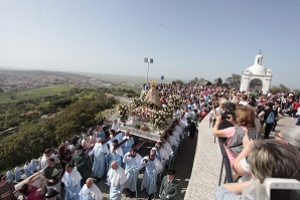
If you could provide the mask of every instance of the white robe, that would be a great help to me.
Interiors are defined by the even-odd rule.
[[[31,176],[32,175],[31,172],[31,167],[30,163],[26,164],[25,164],[23,168],[24,170],[24,172],[27,178]]]
[[[124,184],[127,180],[127,178],[125,174],[125,170],[121,167],[120,166],[115,170],[114,170],[111,168],[108,173],[108,179],[110,183],[110,199],[113,200],[121,200],[121,196],[123,191],[124,185]]]
[[[94,147],[90,153],[89,151],[89,156],[95,155],[94,156],[94,157],[92,169],[92,175],[95,177],[99,178],[103,177],[105,173],[106,163],[106,156],[108,156],[109,152],[108,148],[106,144],[96,143]]]
[[[179,132],[175,129],[172,134],[172,135],[175,139],[178,144],[180,141],[180,139]]]
[[[158,174],[162,171],[163,167],[160,161],[156,158],[153,161],[148,159],[150,158],[147,156],[143,158],[141,165],[144,166],[145,166],[145,171],[143,175],[142,185],[141,186],[141,190],[146,189],[148,194],[149,195],[150,195],[157,191],[156,183],[156,179],[157,175]],[[147,158],[148,162],[143,161]]]
[[[132,137],[125,136],[124,135],[123,140],[128,139],[122,146],[123,152],[123,154],[125,154],[130,151],[131,151],[132,147],[134,143],[134,141]]]
[[[174,137],[175,136],[170,135],[167,140],[171,146],[172,147],[178,145],[178,143]]]
[[[113,140],[117,139],[119,144],[120,143],[121,143],[123,139],[123,134],[121,133],[117,134],[115,136],[111,135],[110,136],[110,142],[108,143],[112,144],[113,142]]]
[[[159,151],[161,159],[161,163],[163,160],[169,160],[169,156],[166,150],[162,148],[159,150]]]
[[[170,144],[166,141],[167,142],[163,143],[163,147],[165,151],[166,149],[167,154],[168,152],[169,157],[173,155],[173,151]]]
[[[184,139],[184,135],[183,130],[178,124],[175,129],[179,134],[179,136],[181,140]]]
[[[79,200],[79,194],[81,187],[81,181],[82,177],[79,172],[75,169],[73,169],[70,174],[66,170],[62,178],[62,182],[64,183],[65,187],[65,199],[70,199]]]
[[[85,184],[82,188],[79,193],[80,199],[81,200],[101,200],[103,199],[103,195],[100,189],[94,184],[89,188]]]
[[[124,188],[127,188],[133,192],[136,191],[136,185],[139,172],[140,166],[142,159],[142,158],[137,152],[136,157],[127,156],[131,154],[130,153],[129,151],[128,153],[126,153],[123,159],[123,163],[126,164],[125,170],[125,174],[127,178],[127,180],[124,186]]]

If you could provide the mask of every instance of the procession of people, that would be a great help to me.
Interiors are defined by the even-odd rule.
[[[190,84],[174,83],[170,84],[158,84],[157,89],[162,104],[168,103],[170,95],[178,94],[185,104],[174,112],[175,116],[170,125],[150,149],[143,158],[135,146],[137,143],[129,131],[122,132],[122,124],[116,119],[110,127],[103,121],[98,123],[95,129],[89,129],[86,136],[76,138],[65,143],[60,146],[59,155],[54,157],[51,149],[46,149],[41,160],[42,176],[46,186],[45,197],[49,199],[57,195],[62,195],[67,200],[72,199],[76,200],[85,199],[102,199],[103,195],[97,185],[100,179],[104,179],[110,190],[109,199],[121,199],[123,191],[127,190],[127,197],[133,198],[146,191],[148,199],[158,198],[163,199],[175,199],[180,192],[180,185],[175,179],[174,160],[182,145],[182,141],[186,138],[193,139],[199,135],[197,124],[212,110],[215,120],[214,133],[218,136],[227,134],[218,129],[222,126],[232,125],[226,121],[232,122],[235,117],[244,116],[245,120],[251,118],[248,111],[242,111],[235,114],[239,103],[244,106],[251,105],[255,108],[255,112],[258,122],[253,119],[250,124],[258,128],[265,139],[269,138],[270,132],[276,128],[276,124],[279,119],[277,115],[290,115],[294,118],[298,113],[294,111],[288,112],[287,105],[292,96],[288,94],[265,94],[239,92],[222,86],[197,86]],[[270,113],[275,113],[272,121],[268,120]],[[138,185],[138,180],[142,176],[141,185]],[[227,113],[222,119],[221,112]],[[233,163],[236,156],[232,158]],[[260,128],[265,125],[265,129]]]

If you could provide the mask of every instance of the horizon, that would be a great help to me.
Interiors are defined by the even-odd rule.
[[[235,1],[217,2],[193,0],[185,2],[175,0],[157,1],[100,1],[92,0],[88,1],[72,0],[61,1],[57,0],[49,1],[35,0],[25,1],[12,0],[0,2],[0,18],[7,19],[0,22],[3,31],[0,32],[0,68],[14,68],[26,70],[39,70],[62,71],[74,73],[85,73],[114,74],[128,76],[146,77],[148,64],[143,61],[145,57],[154,59],[154,63],[149,65],[149,77],[159,77],[163,75],[167,79],[191,80],[195,78],[203,78],[210,81],[220,77],[223,81],[234,73],[241,75],[245,69],[253,65],[255,56],[261,51],[264,57],[263,66],[272,70],[272,86],[283,84],[290,88],[297,88],[296,81],[300,72],[300,58],[298,54],[300,50],[300,28],[299,24],[300,12],[300,3],[296,0],[284,2],[267,0],[262,2],[257,0],[251,1]]]
[[[115,79],[113,80],[109,80],[109,78],[122,77],[128,78],[124,80],[122,81],[126,82],[130,82],[127,79],[130,78],[134,78],[132,83],[145,83],[146,81],[146,77],[135,75],[114,74],[104,73],[96,73],[84,72],[68,71],[64,71],[36,69],[26,69],[8,68],[4,68],[0,67],[0,70],[19,71],[39,71],[60,73],[71,73],[84,76],[95,78],[97,78],[104,81],[116,81]],[[189,80],[185,79],[168,78],[163,80],[163,81],[158,77],[149,77],[150,81],[154,80],[158,82],[170,83],[173,81],[180,80],[184,82],[185,83],[187,83],[194,79],[195,77],[194,78]],[[271,87],[279,86],[281,84],[285,85],[287,87],[291,90],[300,90],[300,88],[292,88],[287,86],[283,83],[279,83],[278,85],[271,84]],[[219,78],[217,77],[212,80],[210,80],[204,79],[208,81],[210,81],[212,84],[214,80],[215,79]],[[223,83],[225,83],[225,79],[222,79]],[[110,76],[104,78],[103,76]],[[204,78],[202,77],[197,77],[199,79],[200,78]],[[121,81],[118,79],[119,82],[123,82]]]

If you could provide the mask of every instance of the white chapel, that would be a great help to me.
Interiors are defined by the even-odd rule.
[[[269,91],[271,83],[272,77],[271,69],[266,70],[266,69],[262,64],[263,57],[261,53],[259,53],[255,58],[254,64],[248,68],[244,70],[241,79],[240,91],[244,91],[248,92],[249,90],[256,91],[261,91],[265,94]]]

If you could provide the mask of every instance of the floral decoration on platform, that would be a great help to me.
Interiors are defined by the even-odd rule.
[[[149,91],[142,91],[140,98],[134,98],[132,102],[129,106],[123,105],[119,106],[119,112],[121,120],[127,120],[129,115],[134,119],[143,123],[147,122],[152,124],[153,127],[161,129],[168,125],[168,124],[172,118],[175,111],[183,106],[184,102],[180,95],[170,95],[165,103],[163,105],[156,89],[156,83],[152,80]]]
[[[128,105],[124,104],[120,104],[118,108],[119,115],[122,122],[126,122],[127,118],[128,120],[129,114],[129,110],[130,110]]]

